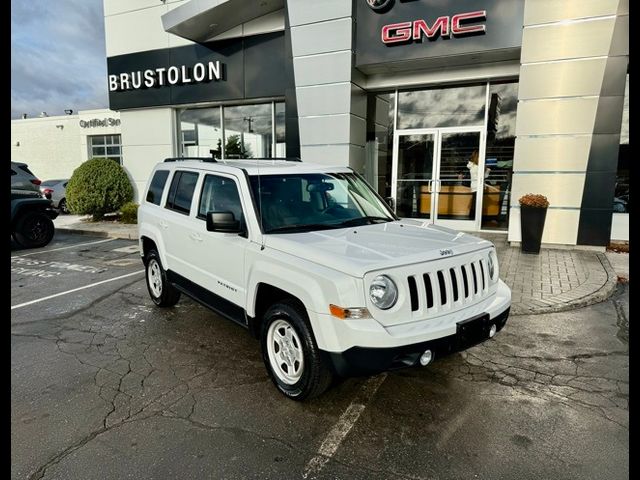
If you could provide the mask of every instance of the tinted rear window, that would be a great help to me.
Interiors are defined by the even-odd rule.
[[[22,165],[18,167],[25,172],[30,175],[35,176],[29,169],[26,165]]]
[[[173,177],[167,201],[166,207],[182,213],[189,214],[194,192],[198,177],[198,173],[193,172],[177,171]]]
[[[52,186],[58,183],[60,181],[54,180],[48,180],[50,181],[45,181],[40,185],[45,186]]]
[[[153,177],[146,197],[146,201],[160,206],[160,203],[163,192],[169,173],[169,171],[163,170],[159,170],[155,172]]]

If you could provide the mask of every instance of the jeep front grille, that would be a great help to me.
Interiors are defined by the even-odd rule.
[[[445,311],[472,304],[484,297],[488,292],[489,279],[487,277],[488,270],[484,259],[481,259],[453,267],[415,275],[407,276],[412,312],[418,311],[422,307],[428,313]]]

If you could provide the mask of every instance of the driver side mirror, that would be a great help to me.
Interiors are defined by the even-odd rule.
[[[241,233],[242,231],[240,221],[236,220],[232,212],[224,211],[226,212],[208,212],[206,216],[206,223],[207,231],[225,233]]]
[[[385,200],[386,202],[393,211],[394,209],[394,201],[393,197],[386,197]]]

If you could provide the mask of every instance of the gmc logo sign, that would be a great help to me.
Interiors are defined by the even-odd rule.
[[[448,38],[452,36],[457,37],[473,35],[481,35],[486,33],[486,25],[476,23],[486,21],[486,10],[469,12],[457,14],[452,16],[441,16],[434,21],[431,26],[424,20],[418,20],[391,24],[383,26],[381,32],[381,38],[383,43],[388,44],[397,44],[415,41],[422,41],[423,37],[431,40],[435,40],[439,37]]]

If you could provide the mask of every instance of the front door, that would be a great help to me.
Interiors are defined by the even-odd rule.
[[[400,217],[424,219],[458,230],[473,231],[479,229],[481,216],[482,195],[477,195],[478,190],[482,192],[484,165],[484,146],[482,130],[477,128],[442,128],[398,131],[394,137],[393,187],[392,192],[397,213]]]

